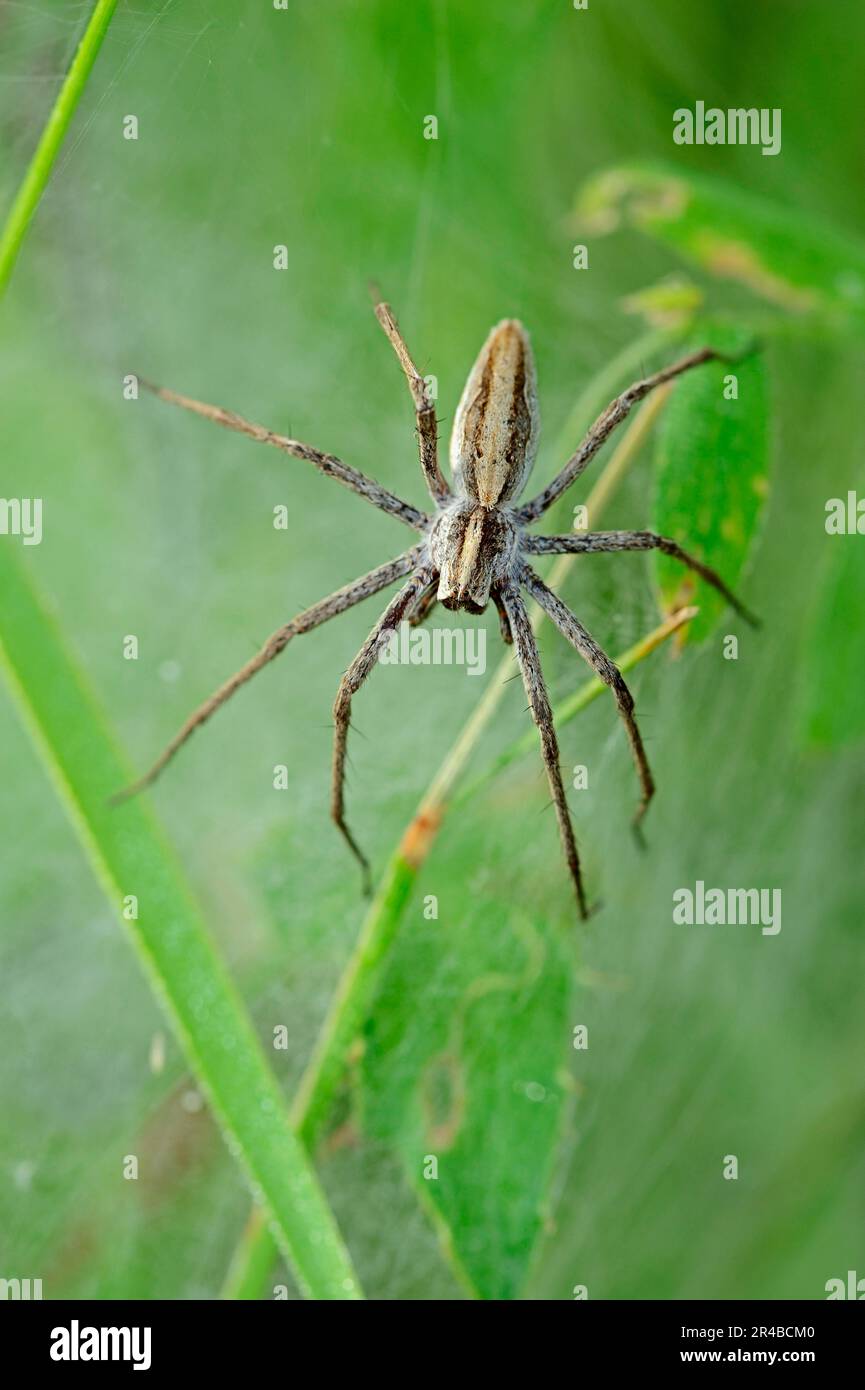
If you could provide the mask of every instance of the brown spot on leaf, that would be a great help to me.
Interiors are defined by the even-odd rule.
[[[703,231],[695,240],[695,250],[701,262],[716,275],[737,280],[764,298],[793,312],[805,312],[815,309],[819,303],[819,296],[812,290],[807,290],[792,284],[768,269],[753,249],[744,243],[722,238],[711,232]]]
[[[466,1090],[462,1063],[458,1055],[451,1051],[445,1051],[432,1058],[425,1068],[421,1082],[421,1102],[424,1113],[425,1131],[425,1143],[432,1152],[445,1152],[452,1148],[457,1139],[465,1117],[466,1103]]]
[[[413,868],[419,868],[427,857],[442,820],[442,811],[422,810],[412,820],[406,830],[400,845],[400,855]]]

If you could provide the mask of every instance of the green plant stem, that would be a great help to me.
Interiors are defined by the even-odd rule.
[[[0,670],[101,886],[127,928],[134,947],[234,1154],[244,1167],[257,1200],[266,1207],[273,1236],[268,1231],[268,1267],[275,1248],[282,1251],[306,1296],[331,1300],[358,1299],[364,1296],[314,1170],[288,1122],[279,1085],[265,1058],[231,978],[213,948],[191,894],[145,800],[116,815],[107,806],[108,792],[128,783],[130,772],[115,748],[94,697],[25,572],[7,544],[0,551]],[[117,0],[97,0],[82,38],[0,235],[0,296],[4,290],[115,9]],[[265,1229],[262,1207],[255,1206],[256,1221]]]
[[[343,1074],[346,1056],[365,1020],[377,986],[381,962],[391,945],[418,872],[398,851],[392,857],[365,918],[357,943],[335,994],[289,1114],[295,1133],[311,1153],[320,1138]],[[220,1296],[225,1299],[259,1299],[278,1252],[259,1210],[253,1207],[233,1258]]]
[[[513,656],[508,653],[489,681],[482,696],[439,769],[390,860],[363,924],[356,946],[342,976],[296,1096],[290,1115],[299,1138],[312,1149],[318,1142],[344,1072],[346,1054],[363,1026],[377,989],[383,963],[393,943],[416,877],[430,850],[442,820],[449,795],[505,693]],[[660,330],[644,336],[616,359],[581,396],[562,431],[568,448],[581,434],[629,373],[637,372],[648,357],[679,335]],[[222,1293],[223,1298],[258,1298],[276,1253],[270,1236],[259,1215],[253,1211],[238,1244]],[[666,389],[646,399],[606,466],[585,504],[594,523],[612,496],[668,396]],[[548,576],[552,586],[558,586],[571,567],[574,556],[561,556]],[[644,648],[631,665],[658,646],[652,633],[640,646]],[[579,694],[587,705],[596,696],[593,680]],[[533,625],[537,628],[543,615],[533,604]],[[667,623],[664,635],[675,629]]]
[[[128,782],[130,770],[116,750],[102,713],[8,539],[0,548],[0,666],[22,720],[32,736],[56,794],[115,913],[124,925],[157,999],[166,1012],[196,1078],[224,1132],[230,1149],[244,1168],[256,1199],[264,1204],[277,1242],[307,1297],[332,1300],[362,1297],[349,1257],[305,1149],[291,1129],[279,1083],[267,1061],[233,982],[211,943],[197,907],[145,798],[117,810],[108,807],[108,793]]]
[[[59,151],[116,7],[117,0],[96,0],[80,43],[61,87],[6,220],[0,239],[0,294],[4,290],[12,272],[28,226],[44,191]]]

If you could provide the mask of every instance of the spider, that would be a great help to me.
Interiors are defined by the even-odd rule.
[[[648,531],[586,532],[553,536],[532,534],[526,528],[544,514],[580,476],[606,439],[651,390],[722,354],[706,347],[633,384],[608,405],[556,477],[531,500],[518,504],[535,460],[539,431],[535,365],[528,335],[519,320],[505,319],[492,329],[470,372],[456,412],[450,443],[451,484],[439,469],[437,413],[427,385],[418,372],[389,305],[381,301],[374,310],[406,377],[415,409],[421,469],[435,509],[423,512],[334,456],[250,422],[232,412],[141,381],[156,396],[308,462],[419,534],[420,540],[405,552],[319,601],[273,633],[257,653],[192,713],[144,777],[117,796],[118,801],[149,787],[195,730],[295,639],[401,580],[405,582],[384,610],[342,678],[333,708],[335,731],[332,770],[331,816],[361,867],[366,891],[370,891],[370,866],[345,819],[344,776],[352,700],[373,669],[385,645],[402,622],[421,624],[439,602],[447,609],[483,614],[491,599],[498,612],[503,640],[514,646],[532,717],[537,727],[563,849],[581,918],[589,916],[579,858],[564,790],[552,713],[523,592],[533,598],[594,672],[610,688],[626,730],[641,789],[633,824],[638,828],[656,788],[635,718],[633,698],[620,672],[575,615],[531,567],[532,556],[657,549],[675,558],[715,588],[748,623],[757,622],[715,572],[672,540]]]

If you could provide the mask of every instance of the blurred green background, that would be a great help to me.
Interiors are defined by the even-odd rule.
[[[589,270],[572,269],[570,210],[586,176],[630,158],[673,160],[854,232],[863,213],[858,57],[865,43],[865,11],[855,3],[632,0],[575,11],[569,0],[443,0],[233,4],[144,2],[119,8],[3,305],[0,345],[0,493],[44,497],[45,541],[24,554],[136,765],[144,769],[192,707],[297,610],[405,548],[404,529],[305,466],[150,400],[123,401],[122,375],[134,371],[320,445],[423,506],[406,388],[371,311],[366,281],[377,279],[393,304],[421,370],[437,374],[444,435],[467,371],[491,323],[515,314],[534,335],[545,434],[534,481],[547,481],[561,461],[552,448],[584,384],[642,330],[619,302],[679,266],[670,253],[629,231],[591,244]],[[562,733],[563,765],[589,764],[590,788],[570,798],[592,892],[605,905],[586,931],[576,927],[539,758],[524,759],[446,824],[407,913],[370,1035],[372,1065],[353,1117],[325,1149],[319,1167],[370,1298],[462,1297],[382,1115],[377,1046],[408,1093],[418,1084],[399,1001],[437,1018],[467,942],[482,940],[517,971],[525,919],[564,939],[575,991],[554,1021],[562,1052],[556,1092],[531,1100],[533,1016],[522,995],[470,1014],[475,1046],[503,1090],[549,1112],[562,1137],[525,1297],[564,1299],[581,1283],[593,1298],[821,1298],[826,1280],[864,1267],[862,742],[808,745],[799,711],[809,670],[832,671],[859,630],[861,587],[817,635],[807,618],[831,547],[863,542],[825,537],[824,501],[863,484],[862,344],[802,333],[770,348],[774,488],[744,594],[765,620],[759,635],[741,631],[738,663],[722,660],[720,635],[675,660],[664,650],[632,682],[659,789],[641,856],[627,831],[636,785],[612,701],[603,700]],[[165,1026],[8,702],[0,691],[1,782],[0,1276],[43,1277],[47,1297],[215,1297],[244,1221],[249,1198],[168,1036],[164,1068],[151,1065]],[[284,1022],[291,1045],[272,1055],[288,1090],[297,1081],[363,915],[355,869],[327,818],[332,707],[337,682],[375,617],[373,601],[297,644],[197,736],[152,795],[263,1036]],[[458,668],[380,671],[356,701],[349,806],[357,833],[380,868],[480,693]],[[0,3],[0,196],[12,199],[86,16],[87,5]],[[611,654],[622,650],[657,621],[649,564],[640,556],[593,560],[570,577],[566,598]],[[710,884],[782,888],[783,931],[674,926],[670,894],[699,877]],[[672,111],[695,102],[783,108],[783,149],[673,147]],[[515,1201],[493,1159],[514,1143],[513,1106],[500,1116],[493,1097],[471,1178],[461,1190],[470,1241],[487,1242]],[[641,526],[649,520],[650,450],[644,451],[604,524]],[[480,767],[525,728],[524,694],[514,682],[476,756]],[[546,633],[543,655],[554,698],[584,681],[576,655]],[[719,282],[705,288],[718,310],[743,296]],[[272,789],[273,764],[289,765],[290,791]],[[588,1052],[567,1046],[577,1023],[589,1026]],[[120,1174],[126,1153],[142,1160],[137,1184]],[[424,920],[423,895],[439,895],[439,921]],[[721,1179],[726,1154],[739,1156],[739,1181]],[[121,138],[125,115],[139,117],[138,141]],[[288,246],[288,270],[273,270],[273,245]],[[128,633],[140,639],[138,662],[121,657]],[[289,506],[289,531],[272,528],[276,505]],[[439,140],[423,139],[425,115],[438,116]]]

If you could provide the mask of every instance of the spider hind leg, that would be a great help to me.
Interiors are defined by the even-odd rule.
[[[554,624],[602,681],[611,689],[628,738],[641,789],[640,800],[631,824],[639,844],[643,844],[641,824],[655,791],[655,785],[639,729],[634,716],[634,700],[629,688],[617,666],[599,646],[567,606],[540,578],[529,566],[525,566],[522,577],[526,589],[551,619]]]
[[[542,673],[538,649],[527,611],[516,585],[502,587],[501,596],[507,614],[526,693],[532,715],[540,736],[542,753],[557,818],[562,847],[574,887],[580,917],[585,920],[590,916],[586,900],[579,857],[561,775],[559,752],[551,708]]]

